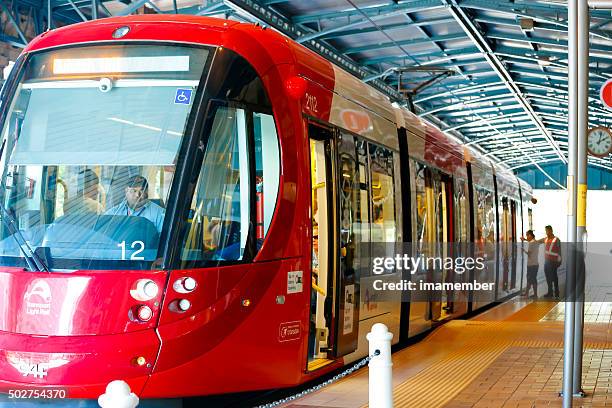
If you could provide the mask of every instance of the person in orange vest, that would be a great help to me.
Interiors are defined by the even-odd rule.
[[[548,293],[543,297],[553,297],[553,286],[554,288],[554,295],[557,299],[559,295],[558,277],[557,270],[561,263],[561,244],[559,238],[554,235],[552,226],[548,225],[545,227],[546,237],[537,241],[545,244],[545,263],[544,267],[548,288]]]
[[[558,237],[554,235],[552,226],[549,225],[545,226],[546,237],[544,238],[535,240],[536,243],[545,245],[545,261],[544,268],[548,289],[547,294],[543,297],[551,298],[554,294],[555,299],[559,297],[559,290],[557,269],[561,264],[562,259],[561,254],[561,243]],[[523,241],[526,239],[521,236],[521,240]]]

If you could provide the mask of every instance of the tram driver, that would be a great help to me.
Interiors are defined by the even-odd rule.
[[[148,193],[148,189],[149,185],[147,179],[142,176],[138,175],[130,178],[125,189],[125,198],[122,202],[106,211],[105,215],[114,215],[137,216],[144,217],[153,223],[160,234],[161,232],[165,214],[165,210],[160,206],[149,200]]]

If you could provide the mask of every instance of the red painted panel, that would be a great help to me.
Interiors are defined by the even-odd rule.
[[[460,145],[437,129],[429,126],[426,133],[425,148],[425,152],[424,157],[427,162],[431,163],[437,167],[444,170],[450,174],[464,173],[463,168],[465,167],[463,159],[463,151]]]
[[[286,386],[300,383],[306,364],[309,312],[310,287],[308,278],[304,280],[301,293],[287,293],[287,273],[291,271],[302,271],[304,277],[308,276],[307,261],[303,257],[289,260],[207,270],[175,271],[172,278],[188,273],[200,281],[199,288],[193,292],[194,313],[186,313],[178,319],[165,306],[159,331],[163,344],[158,362],[143,394],[146,398],[164,396],[209,394]],[[280,336],[281,329],[290,323],[293,329],[291,336]],[[186,378],[197,378],[199,381],[185,381]],[[247,306],[243,304],[246,300],[251,303]],[[172,298],[170,289],[168,299]],[[243,276],[236,280],[236,275]]]
[[[58,386],[71,388],[69,391],[72,398],[97,397],[109,382],[116,379],[123,379],[131,385],[134,392],[140,392],[146,378],[150,373],[159,349],[159,341],[153,329],[138,332],[108,336],[52,337],[44,337],[0,332],[0,391],[6,390],[17,383],[21,387],[28,386],[43,387]],[[142,355],[151,366],[138,366],[134,360]],[[41,368],[35,370],[28,370],[33,364]]]
[[[54,46],[83,42],[110,41],[118,41],[142,39],[185,42],[217,44],[223,31],[237,23],[225,20],[185,15],[179,16],[154,14],[156,15],[147,15],[107,18],[85,23],[75,24],[43,33],[29,43],[24,51],[31,51]],[[114,40],[111,35],[117,28],[127,24],[131,28],[129,33],[119,40]]]

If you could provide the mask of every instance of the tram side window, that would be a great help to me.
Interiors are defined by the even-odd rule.
[[[528,229],[533,230],[533,213],[531,208],[528,208]]]
[[[203,161],[191,206],[183,246],[182,261],[241,261],[244,257],[249,234],[251,189],[255,189],[256,205],[255,223],[256,227],[254,232],[259,246],[267,233],[275,207],[279,181],[280,158],[276,130],[272,115],[250,112],[245,109],[221,106],[216,110],[207,144]],[[255,186],[251,185],[251,177],[249,167],[249,139],[254,140],[255,160]],[[248,127],[249,115],[252,115],[254,135],[249,134]]]
[[[454,238],[456,242],[466,243],[469,242],[469,227],[470,223],[469,218],[469,202],[467,196],[467,186],[466,181],[455,177],[455,184],[454,188],[456,209],[455,214],[455,236]]]
[[[490,244],[495,243],[496,239],[495,232],[495,202],[494,195],[492,192],[480,187],[476,187],[475,190],[477,203],[476,216],[476,242]]]
[[[416,191],[412,192],[415,198],[416,218],[416,230],[417,242],[419,243],[419,247],[422,247],[422,244],[429,241],[427,226],[427,205],[426,182],[427,175],[426,174],[427,170],[426,166],[422,163],[414,161],[416,170],[415,175],[416,175],[415,186]]]
[[[192,202],[188,224],[190,227],[185,239],[182,259],[191,261],[204,260],[241,260],[246,246],[249,223],[249,186],[247,140],[246,110],[228,107],[218,107],[215,114],[195,192]]]
[[[254,141],[256,164],[256,205],[257,209],[256,214],[256,236],[258,240],[263,239],[267,234],[274,212],[279,185],[280,169],[280,157],[278,141],[274,119],[272,115],[261,113],[253,113]]]
[[[396,231],[395,210],[395,194],[393,172],[393,155],[392,151],[372,144],[369,144],[371,162],[370,166],[371,172],[372,210],[372,219],[371,242],[395,242]]]

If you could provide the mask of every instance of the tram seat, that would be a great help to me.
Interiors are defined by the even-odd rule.
[[[237,260],[241,259],[242,252],[241,243],[241,225],[239,222],[232,221],[224,223],[221,234],[222,239],[216,252],[215,257],[216,259],[229,260]]]

